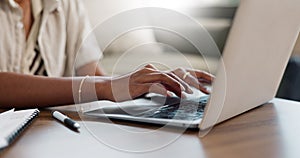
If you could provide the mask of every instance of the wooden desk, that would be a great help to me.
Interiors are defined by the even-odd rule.
[[[193,158],[210,157],[214,158],[255,157],[273,158],[280,157],[299,157],[300,153],[300,103],[278,99],[274,99],[269,103],[248,112],[216,126],[208,135],[203,138],[198,138],[198,131],[187,131],[183,134],[177,133],[177,129],[157,130],[152,126],[148,125],[124,124],[120,123],[114,124],[92,120],[83,122],[79,121],[83,126],[80,133],[76,133],[68,129],[56,121],[52,119],[49,110],[42,110],[39,118],[9,147],[1,153],[1,158],[47,158],[66,157],[75,158],[118,157],[122,158],[131,157],[143,158],[172,157],[179,158],[186,157]],[[101,137],[98,141],[89,131]],[[73,117],[78,117],[77,113],[67,112]],[[150,138],[146,135],[152,135]],[[130,152],[123,150],[132,150]],[[146,152],[147,149],[151,151]]]

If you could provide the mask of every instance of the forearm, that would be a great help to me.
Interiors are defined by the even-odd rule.
[[[44,107],[61,105],[72,104],[78,99],[78,95],[79,85],[83,78],[82,77],[70,78],[55,78],[24,75],[13,73],[0,73],[0,82],[1,86],[0,91],[0,107],[5,108],[9,108],[14,107],[18,108],[37,107]],[[100,98],[105,98],[102,93],[97,94],[96,93],[97,97],[89,97],[89,94],[93,94],[95,89],[95,83],[88,81],[83,85],[83,89],[82,93],[84,93],[82,100],[86,102],[96,100],[100,95]],[[105,80],[97,79],[97,88],[101,88],[104,84]]]

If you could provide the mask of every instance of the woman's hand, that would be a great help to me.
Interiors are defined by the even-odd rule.
[[[204,93],[209,94],[210,92],[205,86],[205,84],[211,84],[214,78],[214,76],[206,72],[198,70],[187,69],[179,68],[175,70],[166,72],[160,71],[152,65],[147,65],[131,73],[118,77],[110,79],[105,85],[103,89],[98,89],[102,95],[98,99],[106,99],[114,101],[122,101],[134,99],[147,93],[156,93],[161,94],[166,96],[170,96],[173,94],[169,92],[175,93],[178,97],[184,97],[183,92],[192,93],[190,86],[196,87]]]
[[[209,94],[211,93],[209,87],[208,89],[207,85],[211,85],[211,84],[215,77],[213,75],[206,72],[205,71],[189,69],[179,68],[169,72],[174,74],[184,81],[186,83],[189,85],[194,87],[198,89],[207,94]]]
[[[175,93],[177,96],[181,97],[183,92],[192,93],[192,90],[188,87],[190,86],[173,73],[168,73],[160,71],[151,65],[148,65],[131,73],[126,75],[111,79],[109,84],[108,83],[103,90],[99,89],[101,92],[106,91],[103,98],[115,101],[122,101],[134,99],[147,93],[156,93],[161,94],[166,96],[170,96],[170,91]]]

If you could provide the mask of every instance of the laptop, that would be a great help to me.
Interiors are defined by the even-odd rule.
[[[299,33],[300,23],[300,1],[290,0],[241,0],[240,4],[236,13],[219,65],[215,80],[212,85],[212,93],[208,96],[203,94],[201,97],[190,99],[181,99],[174,97],[165,97],[157,95],[151,96],[147,98],[138,99],[121,103],[114,103],[107,101],[99,101],[98,104],[107,105],[96,108],[92,108],[84,111],[85,115],[115,119],[172,126],[188,128],[199,128],[201,131],[207,129],[217,124],[268,102],[274,98]]]

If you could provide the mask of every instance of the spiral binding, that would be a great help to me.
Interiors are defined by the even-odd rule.
[[[30,117],[27,118],[16,130],[7,137],[7,140],[9,144],[13,142],[17,136],[23,132],[32,122],[39,114],[39,110],[35,110],[30,116]]]

